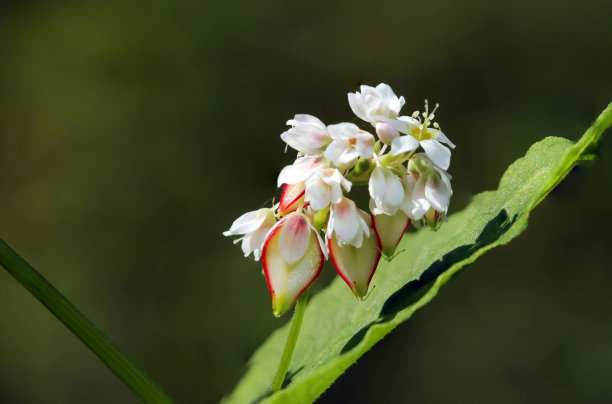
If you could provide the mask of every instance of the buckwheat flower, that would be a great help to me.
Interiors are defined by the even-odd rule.
[[[360,156],[367,159],[373,156],[375,137],[369,133],[358,128],[355,124],[349,123],[339,123],[341,124],[329,125],[327,128],[330,135],[333,140],[328,146],[324,154],[325,158],[332,161],[339,169],[343,170],[354,166]]]
[[[243,237],[235,240],[235,243],[242,241],[242,247],[245,257],[253,253],[255,261],[261,258],[262,247],[268,233],[276,223],[274,209],[266,208],[255,211],[247,212],[234,221],[230,229],[222,234],[225,236],[244,235]]]
[[[385,122],[390,118],[396,118],[399,114],[401,107],[405,104],[404,96],[398,98],[388,84],[380,83],[376,88],[364,85],[360,87],[361,92],[348,93],[348,98],[349,104],[354,113],[361,119],[370,123],[375,127],[377,122]]]
[[[280,135],[281,139],[294,149],[308,156],[314,155],[322,153],[325,148],[332,140],[328,133],[325,125],[317,118],[313,116],[304,114],[298,114],[291,120],[287,121],[287,125],[294,126]]]
[[[413,156],[408,165],[408,169],[413,175],[418,176],[417,180],[412,191],[412,202],[413,206],[418,206],[418,212],[424,210],[424,214],[431,208],[442,214],[447,214],[450,198],[453,193],[450,182],[451,176],[445,171],[435,165],[423,154],[420,153]],[[416,214],[414,219],[418,219]]]
[[[357,248],[361,248],[364,237],[370,237],[369,225],[362,217],[354,202],[346,197],[342,197],[340,203],[331,205],[330,214],[326,235],[328,239],[333,238],[339,246],[351,245]]]
[[[296,184],[305,181],[319,169],[328,165],[328,162],[322,157],[316,156],[299,157],[294,163],[283,168],[280,173],[277,181],[279,187],[283,184]]]
[[[272,300],[273,314],[278,317],[290,309],[298,298],[316,279],[320,274],[327,255],[327,249],[308,217],[299,210],[287,215],[276,224],[269,233],[264,244],[262,258],[262,264]]]
[[[304,201],[309,202],[313,210],[316,211],[326,208],[330,204],[336,204],[340,203],[343,195],[342,188],[349,193],[352,183],[344,178],[340,172],[335,168],[325,168],[319,170],[306,181],[305,197]]]
[[[372,172],[369,182],[369,192],[373,202],[371,206],[371,212],[375,215],[380,214],[395,215],[404,200],[404,189],[400,180],[390,169],[382,166],[377,166]]]
[[[438,106],[430,114],[428,110],[428,104],[426,100],[425,106],[425,110],[422,114],[424,120],[422,123],[418,118],[418,110],[412,117],[402,116],[395,119],[388,120],[387,123],[392,126],[400,132],[407,135],[394,138],[391,143],[391,154],[395,156],[399,154],[416,150],[420,145],[432,162],[445,171],[450,166],[451,151],[441,143],[447,144],[451,148],[456,147],[444,134],[436,123],[431,124],[435,116],[434,114]]]

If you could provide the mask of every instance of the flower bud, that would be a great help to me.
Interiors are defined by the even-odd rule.
[[[308,218],[299,211],[287,215],[276,224],[269,233],[263,246],[262,261],[263,269],[271,296],[274,315],[278,317],[290,309],[301,294],[314,282],[321,272],[325,258],[325,246]]]
[[[282,192],[279,206],[278,211],[281,215],[285,215],[294,211],[301,205],[304,205],[305,186],[305,182],[300,182],[296,184],[285,184]]]
[[[396,214],[392,216],[384,214],[376,215],[372,214],[372,224],[385,258],[389,260],[393,255],[406,230],[412,221],[401,209]]]
[[[399,136],[399,132],[396,128],[389,124],[384,122],[377,122],[376,125],[376,132],[380,140],[385,144],[390,145],[395,138]]]
[[[370,282],[377,267],[381,255],[379,243],[374,231],[370,231],[368,235],[364,237],[360,248],[356,247],[350,244],[342,244],[338,242],[335,235],[328,239],[328,246],[330,253],[330,257],[337,272],[348,285],[355,296],[361,300],[366,298]],[[371,229],[371,219],[365,212],[359,211],[360,215]]]

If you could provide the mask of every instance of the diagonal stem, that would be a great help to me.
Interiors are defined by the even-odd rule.
[[[146,375],[127,359],[125,355],[86,317],[65,297],[38,272],[5,243],[1,238],[0,241],[0,264],[72,332],[95,354],[106,364],[109,369],[146,403],[164,404],[172,402]]]
[[[282,386],[286,376],[291,360],[296,344],[307,304],[309,293],[309,289],[307,289],[299,298],[296,305],[294,315],[292,319],[290,330],[287,339],[284,351],[276,374],[273,381],[271,389],[272,394],[273,394],[280,390]]]

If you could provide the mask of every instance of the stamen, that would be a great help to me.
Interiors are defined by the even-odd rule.
[[[431,113],[428,118],[428,120],[432,121],[434,119],[435,115],[434,115],[436,111],[439,107],[439,105],[437,102],[436,105],[434,109]]]
[[[426,98],[424,102],[425,110],[422,114],[423,118],[427,119],[429,115],[428,106],[428,101]]]

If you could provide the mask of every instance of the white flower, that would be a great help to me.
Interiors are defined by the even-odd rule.
[[[340,172],[335,168],[327,168],[318,170],[306,183],[305,201],[309,202],[313,210],[316,211],[326,208],[330,203],[335,204],[340,203],[343,195],[342,188],[349,192],[351,188],[351,182],[344,178]]]
[[[305,181],[320,168],[325,166],[329,163],[325,159],[319,156],[300,157],[291,165],[284,167],[281,171],[278,178],[278,184],[279,188],[283,184],[296,184]]]
[[[385,214],[392,216],[396,214],[401,205],[404,200],[404,189],[400,180],[389,168],[378,166],[372,172],[369,182],[369,192],[372,199],[371,206],[371,211],[374,215]]]
[[[308,156],[321,153],[331,141],[325,125],[317,118],[313,116],[304,114],[298,114],[291,120],[287,121],[287,125],[294,126],[282,134],[280,138],[290,146],[298,151],[303,153]]]
[[[431,208],[442,214],[447,214],[450,198],[453,193],[450,182],[451,176],[445,171],[435,165],[424,155],[420,153],[413,156],[409,163],[409,169],[412,173],[412,178],[416,180],[412,192],[412,213],[415,220],[419,219]],[[409,178],[405,181],[412,181]]]
[[[405,104],[404,96],[398,98],[388,84],[381,83],[375,88],[364,85],[360,86],[361,92],[351,93],[348,94],[349,105],[355,114],[363,120],[369,122],[374,126],[379,122],[384,122],[389,118],[396,118],[399,114],[401,107]]]
[[[274,226],[276,222],[274,213],[274,209],[265,208],[255,211],[247,212],[234,221],[230,229],[222,234],[225,236],[245,235],[234,242],[242,241],[242,247],[245,257],[253,253],[255,260],[257,260],[261,257],[262,247],[268,233]]]
[[[456,147],[444,134],[435,123],[430,127],[435,111],[429,114],[427,103],[426,104],[426,110],[423,114],[425,121],[421,122],[413,117],[403,116],[393,119],[388,120],[387,123],[392,126],[400,132],[408,135],[396,137],[391,143],[391,154],[395,156],[407,152],[415,150],[420,145],[432,162],[445,171],[450,166],[451,151],[441,143],[445,143],[452,148]],[[419,116],[416,112],[414,116]]]
[[[327,159],[331,160],[338,168],[343,169],[349,168],[355,164],[359,157],[370,158],[373,153],[375,140],[374,136],[367,132],[359,129],[355,124],[349,123],[342,123],[328,126],[328,131],[333,141],[327,148],[324,155]]]
[[[335,238],[339,246],[347,245],[351,245],[358,248],[362,246],[364,236],[369,237],[370,235],[369,226],[363,218],[357,208],[354,202],[346,197],[342,197],[340,203],[331,205],[330,214],[326,236],[328,239]]]

